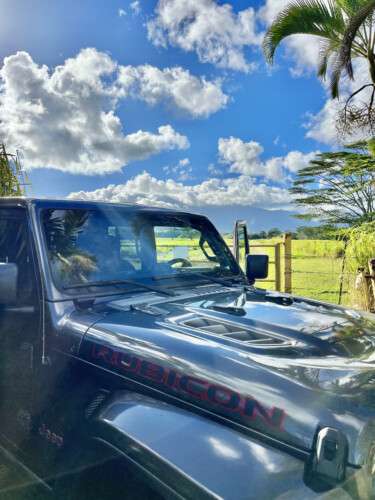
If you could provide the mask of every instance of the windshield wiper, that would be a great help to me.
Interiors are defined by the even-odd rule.
[[[230,279],[232,281],[237,281],[242,278],[239,276],[229,276],[225,278],[219,278],[215,277],[210,274],[206,273],[194,272],[187,271],[185,272],[180,272],[175,274],[162,276],[154,276],[152,280],[157,281],[167,279],[175,279],[181,276],[198,277],[204,279],[211,282],[227,286]],[[247,285],[242,279],[240,284]]]
[[[201,273],[197,272],[189,273],[187,271],[186,275],[202,278],[207,280],[208,281],[219,284],[223,285],[228,286],[228,281],[238,281],[238,277],[231,277],[229,276],[225,278],[220,278],[214,277],[211,275],[207,273]],[[241,284],[245,285],[245,282]]]
[[[113,286],[124,285],[128,285],[135,286],[169,296],[174,296],[174,293],[155,287],[135,281],[129,280],[107,280],[105,281],[96,281],[84,283],[79,283],[66,286],[62,287],[65,289],[92,288],[93,287]]]

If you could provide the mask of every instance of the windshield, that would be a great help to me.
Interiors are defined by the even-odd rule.
[[[212,225],[204,217],[182,214],[171,214],[167,212],[149,212],[121,207],[106,210],[96,209],[85,210],[81,209],[48,209],[43,211],[42,224],[54,281],[59,288],[67,288],[90,283],[96,284],[120,280],[145,281],[167,278],[208,275],[222,277],[238,275],[240,271],[231,253],[221,237]]]

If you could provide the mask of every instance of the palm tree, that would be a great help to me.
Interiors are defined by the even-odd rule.
[[[295,0],[290,3],[277,17],[269,28],[264,38],[263,45],[264,54],[269,63],[273,62],[275,52],[281,41],[292,35],[299,34],[305,34],[317,36],[321,41],[321,48],[318,63],[318,76],[324,79],[329,71],[330,77],[330,88],[332,98],[339,98],[339,83],[344,70],[350,78],[354,80],[354,72],[351,59],[358,58],[365,58],[368,63],[370,82],[353,92],[346,101],[346,107],[354,96],[366,88],[371,87],[372,91],[367,111],[371,112],[375,94],[375,57],[374,53],[375,41],[375,27],[374,20],[375,0]]]
[[[17,196],[21,196],[23,192],[20,180],[22,172],[21,165],[19,161],[18,155],[14,155],[7,152],[4,144],[0,144],[0,197]]]

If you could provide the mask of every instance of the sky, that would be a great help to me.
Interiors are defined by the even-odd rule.
[[[166,207],[203,208],[227,207],[234,212],[240,207],[294,210],[288,189],[297,172],[319,152],[335,148],[337,141],[334,119],[335,103],[329,100],[326,87],[314,74],[320,40],[304,36],[296,36],[285,42],[277,52],[273,68],[265,63],[261,48],[262,37],[270,22],[286,4],[287,0],[223,1],[216,0],[85,0],[2,0],[2,15],[0,21],[0,135],[10,151],[19,150],[32,186],[30,193],[35,196],[64,197],[143,203]]]

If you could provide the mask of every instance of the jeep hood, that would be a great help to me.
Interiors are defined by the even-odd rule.
[[[375,377],[374,367],[375,323],[371,316],[310,300],[253,289],[249,291],[211,285],[199,287],[190,293],[185,291],[169,299],[150,293],[112,301],[106,305],[103,317],[89,328],[81,345],[80,356],[94,365],[108,370],[134,388],[150,390],[162,397],[237,426],[240,431],[261,436],[305,453],[312,449],[317,430],[324,426],[338,428],[344,432],[349,442],[349,463],[362,464],[370,446],[375,424]]]

